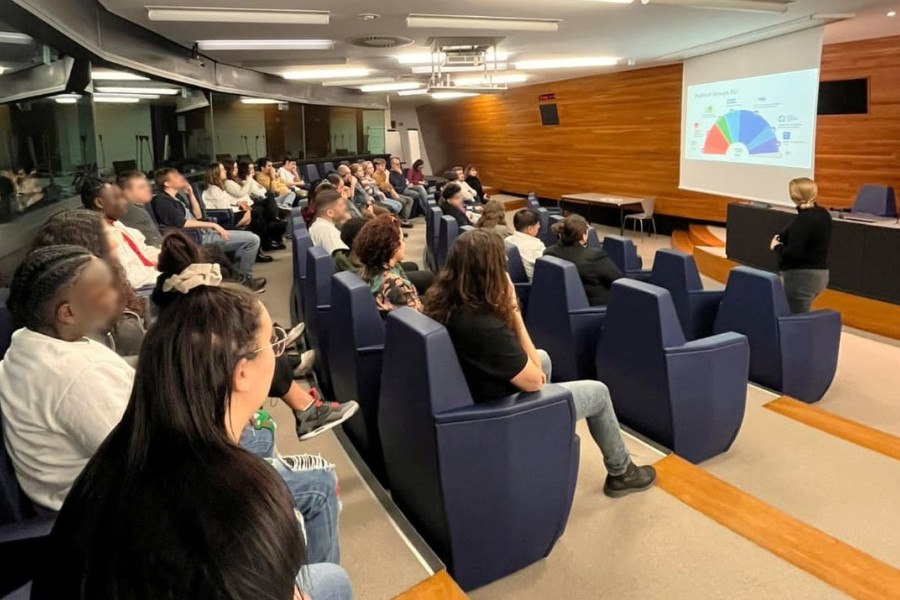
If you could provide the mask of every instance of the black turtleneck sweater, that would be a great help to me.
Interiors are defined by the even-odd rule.
[[[832,226],[832,218],[827,210],[816,205],[810,208],[799,209],[797,218],[791,223],[789,227],[779,234],[782,244],[776,247],[775,251],[779,256],[781,270],[808,269],[828,269],[827,256],[830,243]]]

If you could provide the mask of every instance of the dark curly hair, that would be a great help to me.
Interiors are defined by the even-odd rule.
[[[97,211],[85,209],[75,209],[58,213],[48,218],[39,231],[32,248],[40,248],[59,245],[72,245],[84,247],[94,255],[104,260],[113,271],[115,288],[119,291],[123,307],[142,317],[146,317],[146,304],[137,295],[128,281],[124,270],[119,261],[110,256],[103,215]]]
[[[352,249],[357,258],[362,265],[360,276],[369,283],[384,269],[401,245],[402,235],[399,221],[391,215],[381,215],[365,224],[355,238]]]

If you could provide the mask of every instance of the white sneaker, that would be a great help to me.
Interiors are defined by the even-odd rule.
[[[295,369],[293,373],[295,378],[304,377],[312,370],[316,360],[316,350],[309,350],[301,354],[301,362]]]
[[[285,341],[286,347],[293,346],[298,339],[302,336],[305,331],[305,323],[300,323],[295,327],[288,332]]]

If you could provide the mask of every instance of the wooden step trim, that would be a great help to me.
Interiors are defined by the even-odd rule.
[[[672,247],[677,250],[692,255],[694,254],[694,244],[688,232],[680,230],[676,230],[672,232]]]
[[[725,247],[725,242],[719,238],[709,230],[707,226],[703,225],[697,225],[691,224],[689,227],[689,234],[695,246]]]
[[[839,590],[858,600],[879,600],[896,597],[900,586],[900,570],[893,567],[793,517],[674,455],[671,455],[655,464],[658,474],[658,486],[679,500],[725,527]]]
[[[394,600],[463,600],[469,598],[450,576],[446,570],[442,570],[403,593],[395,597]]]

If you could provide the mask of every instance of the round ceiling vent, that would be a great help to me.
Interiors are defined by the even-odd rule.
[[[414,40],[407,38],[396,36],[382,36],[366,36],[348,39],[348,43],[354,46],[366,48],[379,48],[384,49],[405,47],[414,44]]]

